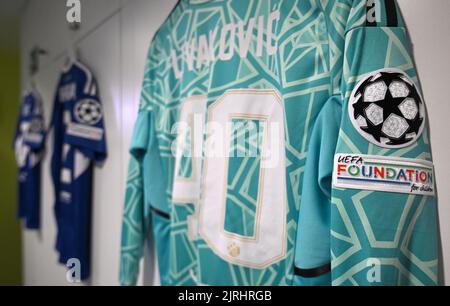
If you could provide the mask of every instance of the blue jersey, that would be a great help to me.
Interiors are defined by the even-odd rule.
[[[92,186],[92,161],[103,161],[106,157],[106,145],[102,107],[98,95],[97,83],[89,70],[77,61],[63,71],[57,88],[51,125],[54,133],[54,147],[51,165],[55,196],[55,212],[58,229],[56,248],[60,254],[59,261],[64,264],[71,258],[79,259],[81,266],[81,280],[89,278],[90,265],[89,261],[90,247],[91,190]]]
[[[32,90],[25,93],[20,109],[14,143],[15,154],[18,167],[18,217],[24,220],[26,228],[31,229],[39,229],[40,225],[40,180],[41,158],[45,140],[45,132],[42,103],[38,94]]]

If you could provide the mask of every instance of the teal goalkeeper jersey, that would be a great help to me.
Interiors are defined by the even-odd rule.
[[[123,225],[120,283],[127,285],[135,284],[145,239],[151,235],[155,244],[162,285],[433,285],[437,283],[438,256],[437,201],[426,110],[404,24],[395,0],[290,0],[228,1],[180,0],[156,34],[148,52],[140,109],[133,137]]]

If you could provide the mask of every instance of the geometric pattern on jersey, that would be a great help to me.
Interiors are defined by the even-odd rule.
[[[130,158],[122,230],[120,269],[120,284],[125,285],[135,285],[138,277],[140,261],[143,255],[144,243],[148,241],[150,226],[153,230],[153,237],[151,241],[156,247],[156,253],[158,260],[159,271],[168,271],[168,248],[170,220],[166,201],[165,172],[161,167],[162,163],[159,154],[155,151],[154,141],[147,136],[152,135],[153,121],[147,113],[141,112],[138,117],[130,150],[132,154]],[[168,273],[161,273],[160,283],[165,286],[170,284]]]
[[[74,258],[79,260],[81,265],[81,281],[90,277],[90,232],[92,189],[92,162],[105,160],[106,156],[106,140],[102,113],[96,81],[89,69],[82,64],[76,61],[64,68],[59,81],[55,98],[51,124],[54,138],[54,144],[51,164],[55,195],[55,214],[58,230],[56,241],[56,249],[59,253],[59,262],[65,265],[69,259]]]
[[[382,15],[366,34],[372,38],[365,41],[360,29],[366,26],[366,1],[337,0],[333,1],[234,1],[212,2],[182,0],[159,30],[149,50],[142,93],[140,115],[150,114],[154,120],[154,136],[159,157],[165,174],[162,178],[168,205],[162,209],[170,213],[170,252],[170,268],[160,271],[162,277],[169,275],[172,285],[291,285],[294,279],[294,262],[299,261],[295,249],[296,237],[301,236],[297,223],[303,185],[311,186],[316,182],[305,182],[305,163],[310,147],[311,131],[323,106],[337,100],[344,111],[348,106],[348,100],[357,83],[370,73],[382,68],[392,67],[404,71],[420,90],[401,18],[396,19],[398,28],[388,28],[393,22],[392,14],[388,14],[387,3],[380,1]],[[264,92],[272,97],[265,102],[275,104],[277,94],[281,97],[284,110],[285,156],[285,195],[287,199],[285,253],[268,266],[264,263],[257,267],[238,261],[248,250],[239,243],[205,241],[200,222],[204,195],[196,197],[198,186],[190,181],[200,169],[200,174],[211,173],[200,167],[198,158],[174,158],[173,143],[191,146],[190,135],[186,134],[178,140],[172,128],[179,120],[189,125],[193,116],[184,115],[183,111],[196,115],[203,114],[202,107],[206,104],[206,122],[215,109],[226,110],[223,105],[234,101],[226,96],[239,97],[236,92],[243,89],[247,92]],[[331,182],[328,188],[330,221],[325,235],[312,237],[313,242],[303,249],[311,251],[307,256],[328,258],[332,268],[329,285],[370,285],[364,275],[369,269],[364,263],[373,256],[380,259],[382,267],[382,284],[435,284],[437,265],[435,215],[436,202],[435,198],[416,195],[403,195],[370,191],[331,189]],[[226,194],[223,204],[227,217],[223,216],[224,236],[252,236],[255,232],[256,199],[259,172],[255,170],[261,162],[258,157],[231,159],[225,182]],[[324,155],[331,154],[330,159],[314,170],[332,168],[334,152],[415,158],[431,161],[427,127],[414,144],[402,149],[379,148],[365,140],[353,126],[345,111],[341,125],[331,127],[339,131],[339,138]],[[227,61],[217,60],[217,52],[222,51],[225,57],[229,49],[221,48],[218,40],[208,49],[204,42],[220,36],[220,30],[214,34],[214,24],[221,30],[231,24],[241,25],[241,39],[245,40],[245,31],[254,18],[266,18],[278,8],[281,15],[273,29],[278,41],[276,56],[269,55],[263,46],[261,55],[253,43],[258,41],[258,31],[249,32],[250,49],[234,46],[234,55]],[[213,60],[196,63],[196,47],[200,45],[203,60],[214,50]],[[315,243],[329,243],[323,254],[315,254]],[[384,220],[393,227],[388,231],[380,231],[379,220]],[[388,200],[393,204],[380,210],[390,215],[380,215],[379,203]],[[145,132],[146,126],[137,121],[135,131]],[[152,186],[161,180],[148,179],[143,185]],[[308,193],[325,192],[316,184]],[[221,209],[205,217],[216,220]],[[136,213],[133,223],[143,222]],[[429,240],[419,233],[426,229]],[[126,247],[128,241],[122,241],[122,248]],[[365,58],[354,59],[363,53]],[[219,110],[214,116],[222,116]],[[204,191],[210,187],[202,185]]]
[[[403,194],[335,188],[332,194],[331,229],[332,285],[435,285],[437,281],[438,266],[437,251],[437,202],[434,196]],[[347,52],[344,63],[344,78],[343,94],[347,98],[344,107],[348,107],[349,100],[351,93],[366,76],[381,68],[388,67],[406,72],[405,83],[413,82],[409,89],[414,91],[417,107],[423,108],[423,103],[420,97],[420,89],[408,39],[404,27],[384,27],[374,31],[361,28],[348,32],[346,39]],[[423,122],[425,114],[422,109],[414,118],[420,120],[414,126],[415,135],[412,142],[408,142],[406,147],[398,149],[386,144],[381,147],[372,138],[370,143],[362,137],[345,114],[341,127],[336,153],[367,154],[418,159],[432,161],[428,129]],[[381,282],[369,283],[367,276],[371,268],[367,263],[369,258],[375,258],[380,264]],[[351,14],[354,20],[361,20],[366,10],[363,5],[352,8]],[[422,125],[423,133],[421,137],[417,124]],[[370,42],[377,42],[375,50]],[[352,26],[357,29],[357,24]],[[360,39],[365,35],[365,40]]]
[[[149,110],[154,113],[159,151],[169,175],[167,182],[167,197],[171,202],[170,275],[174,285],[219,284],[232,285],[291,285],[294,274],[294,247],[301,194],[300,189],[309,139],[309,134],[314,121],[333,89],[334,84],[330,84],[330,76],[337,71],[334,63],[330,64],[328,57],[329,46],[324,17],[321,13],[321,6],[318,2],[272,1],[231,1],[227,3],[202,3],[194,1],[181,1],[166,22],[160,29],[150,48],[143,88],[141,111]],[[279,187],[286,198],[286,218],[280,226],[285,229],[286,237],[279,239],[285,242],[285,253],[272,264],[252,269],[250,264],[236,264],[219,257],[204,239],[190,232],[190,223],[195,228],[198,203],[198,199],[180,200],[172,194],[175,177],[175,160],[171,151],[172,143],[176,140],[170,128],[178,121],[188,98],[205,96],[208,110],[227,92],[234,89],[245,89],[263,92],[273,90],[282,97],[285,124],[282,128],[286,141],[283,151],[286,164],[285,185]],[[208,34],[216,24],[220,27],[229,22],[247,24],[252,17],[262,16],[267,19],[278,8],[281,13],[281,20],[274,30],[279,38],[278,56],[269,55],[263,49],[263,56],[257,56],[256,47],[250,47],[247,56],[240,59],[237,49],[233,58],[226,62],[218,60],[190,72],[185,65],[182,79],[174,77],[171,49],[181,50],[180,46],[203,34]],[[227,216],[224,229],[245,236],[254,234],[256,195],[259,181],[257,177],[259,158],[245,157],[241,159],[231,159],[226,182],[227,187],[226,206]],[[183,158],[177,176],[188,177],[193,173],[193,159]],[[242,247],[231,243],[225,246],[226,257],[243,255]],[[233,222],[231,216],[240,216],[243,221]],[[213,43],[216,51],[220,48],[218,39]],[[339,54],[334,54],[333,60],[337,61]],[[249,171],[255,173],[249,181]],[[181,55],[177,54],[178,62],[182,62]],[[257,41],[256,32],[251,35]]]
[[[356,86],[350,102],[349,113],[351,119],[355,126],[367,140],[371,141],[378,145],[388,148],[398,148],[405,147],[412,144],[419,137],[424,125],[424,110],[423,103],[412,81],[401,70],[388,69],[385,69],[375,72],[366,77],[363,81]]]
[[[123,216],[122,233],[120,275],[120,282],[122,286],[136,285],[140,258],[143,256],[143,236],[145,231],[143,227],[143,182],[140,164],[136,159],[130,158],[127,181],[125,204]]]

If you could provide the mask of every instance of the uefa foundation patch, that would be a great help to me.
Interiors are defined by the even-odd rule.
[[[337,188],[367,190],[402,193],[431,196],[435,196],[433,163],[424,160],[377,156],[353,154],[336,154],[334,162],[333,181],[333,187]]]

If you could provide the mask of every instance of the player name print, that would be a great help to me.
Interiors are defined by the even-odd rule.
[[[422,160],[378,156],[337,154],[335,155],[333,176],[333,186],[337,188],[343,188],[367,190],[391,192],[434,196],[435,192],[434,185],[434,173],[432,163]]]
[[[172,63],[174,74],[177,79],[181,79],[185,70],[185,66],[190,71],[199,70],[203,64],[208,65],[216,60],[227,61],[232,59],[237,51],[241,58],[246,58],[251,48],[254,48],[256,57],[262,57],[265,49],[268,56],[273,55],[278,51],[278,44],[277,39],[273,32],[276,24],[280,19],[280,10],[275,10],[267,16],[262,15],[248,19],[247,24],[240,20],[237,24],[231,23],[216,27],[207,34],[197,36],[183,44],[180,51],[172,49],[171,53]],[[217,51],[215,47],[218,41],[219,47]],[[256,32],[256,39],[252,38]]]

